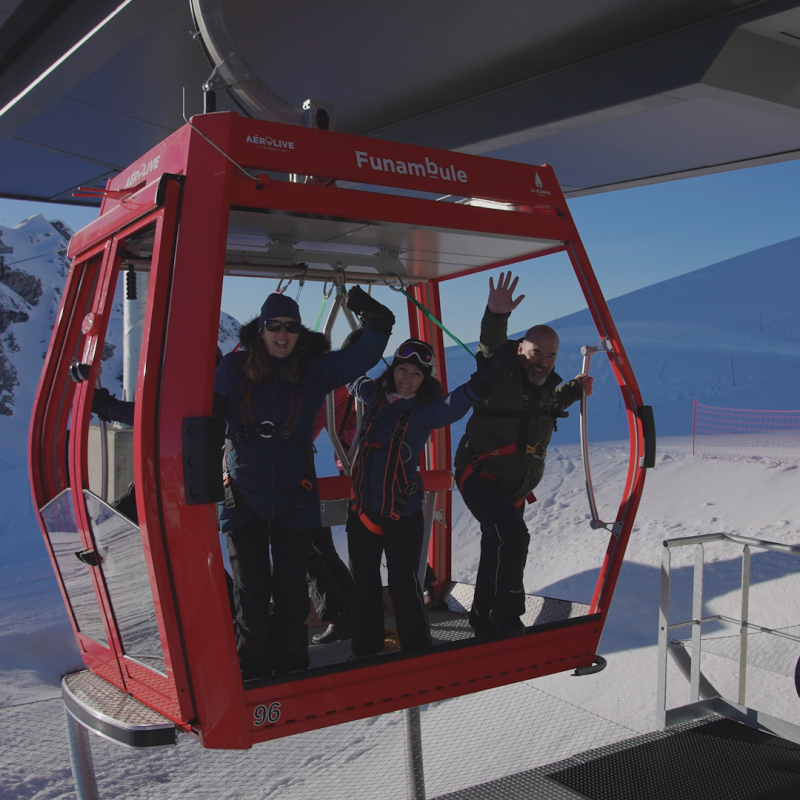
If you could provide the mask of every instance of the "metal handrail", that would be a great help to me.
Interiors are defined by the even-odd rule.
[[[664,540],[663,544],[665,548],[672,548],[714,541],[726,541],[767,550],[800,556],[800,546],[789,545],[732,534],[721,532],[708,534]]]
[[[708,713],[701,708],[700,687],[704,679],[701,672],[702,625],[716,621],[727,622],[739,626],[738,698],[735,704],[719,696],[713,709],[718,713],[747,713],[759,721],[757,726],[772,729],[779,727],[783,735],[800,742],[800,728],[795,731],[790,723],[747,709],[745,704],[746,694],[748,634],[753,631],[800,643],[800,637],[783,631],[752,623],[749,618],[750,566],[752,547],[800,557],[800,547],[721,532],[664,540],[663,546],[659,611],[658,712],[663,727],[669,725],[671,720],[686,720],[687,714]],[[742,545],[741,613],[739,618],[721,614],[702,616],[704,565],[704,545],[718,541],[725,541]],[[667,711],[666,704],[667,656],[671,645],[669,632],[685,627],[692,627],[692,646],[689,705]],[[690,619],[669,623],[669,612],[671,585],[671,550],[687,546],[695,546],[692,614]]]

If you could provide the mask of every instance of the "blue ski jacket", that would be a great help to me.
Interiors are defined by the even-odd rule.
[[[312,528],[320,526],[320,506],[313,461],[312,428],[316,414],[328,393],[362,375],[379,361],[390,337],[367,326],[359,341],[342,351],[327,352],[329,345],[324,336],[303,328],[297,344],[302,360],[300,380],[294,384],[281,376],[283,359],[271,359],[275,369],[270,380],[252,382],[243,373],[247,352],[237,351],[224,357],[215,372],[215,412],[226,420],[225,466],[229,483],[228,502],[219,504],[219,521],[222,532],[233,530],[255,516],[266,522],[279,521],[291,527]],[[260,346],[254,320],[242,329],[241,342],[246,346]],[[292,417],[295,421],[290,432],[273,430],[284,427]],[[311,483],[309,488],[302,488],[303,481]]]
[[[354,472],[354,503],[358,509],[377,514],[387,510],[387,492],[402,493],[404,497],[396,511],[402,517],[421,509],[423,498],[422,481],[417,469],[420,455],[432,430],[448,425],[462,418],[480,400],[468,390],[468,384],[461,385],[448,394],[423,405],[418,404],[415,398],[399,398],[390,403],[381,384],[367,377],[363,377],[348,386],[349,391],[366,405],[360,437],[360,447]],[[398,462],[394,470],[389,462],[391,443],[402,415],[410,410],[407,427],[401,441]],[[379,406],[372,422],[368,423],[377,402]]]

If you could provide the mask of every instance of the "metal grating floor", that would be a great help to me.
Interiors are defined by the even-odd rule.
[[[652,733],[575,756],[563,761],[441,796],[437,800],[614,800],[796,800],[800,795],[800,746],[733,721],[716,717],[710,721],[690,722],[663,732]]]
[[[99,718],[109,719],[125,727],[134,728],[163,727],[174,729],[175,726],[173,722],[88,670],[83,670],[63,677],[63,685],[76,701],[88,709]]]
[[[442,603],[448,610],[428,611],[433,645],[442,644],[473,638],[474,632],[467,622],[475,588],[469,584],[453,583],[442,597]],[[530,626],[562,621],[589,614],[589,605],[533,595],[526,595],[526,612],[521,618],[526,626]],[[350,640],[323,645],[314,645],[311,641],[311,636],[322,631],[324,627],[309,629],[309,655],[312,668],[327,666],[345,662],[351,654]],[[389,600],[386,605],[389,609],[385,617],[386,629],[396,627]],[[313,616],[312,623],[321,623]]]

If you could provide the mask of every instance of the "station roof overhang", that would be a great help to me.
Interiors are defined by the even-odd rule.
[[[562,5],[540,0],[456,1],[433,4],[418,0],[392,5],[358,2],[343,7],[320,0],[297,3],[258,3],[251,0],[225,0],[224,18],[238,52],[260,79],[295,108],[311,97],[333,103],[335,130],[526,163],[552,165],[567,197],[796,158],[800,155],[800,2],[796,0],[667,0],[658,4],[624,0],[588,0]],[[12,0],[0,17],[0,196],[73,203],[77,186],[101,186],[183,124],[183,92],[187,116],[202,111],[202,86],[211,75],[187,0]],[[218,110],[237,110],[239,101],[217,91]]]

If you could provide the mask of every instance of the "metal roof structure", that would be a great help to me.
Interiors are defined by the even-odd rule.
[[[357,0],[344,6],[319,0],[294,3],[194,0],[196,6],[222,16],[236,52],[227,54],[227,67],[240,58],[239,93],[258,79],[296,109],[309,97],[333,103],[335,130],[554,167],[567,197],[799,157],[800,153],[800,2],[793,0],[665,0],[656,4],[629,0],[581,0],[557,4],[541,0],[441,0],[433,4],[417,0],[391,5]],[[70,202],[76,186],[100,186],[183,124],[183,89],[187,116],[203,111],[202,85],[213,75],[188,0],[7,0],[0,14],[0,196]],[[218,110],[236,110],[243,100],[217,92]]]

